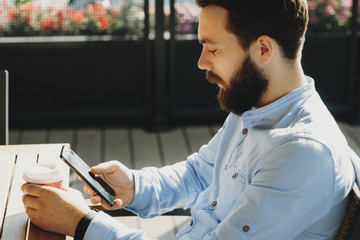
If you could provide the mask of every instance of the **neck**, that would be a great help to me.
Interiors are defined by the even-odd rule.
[[[268,77],[269,82],[268,89],[263,96],[260,101],[257,107],[261,107],[271,103],[275,101],[298,88],[299,88],[307,84],[307,81],[300,63],[300,61],[296,61],[291,63],[286,63],[278,64],[278,62],[276,66],[270,66],[267,68],[272,70],[270,71],[264,71]]]

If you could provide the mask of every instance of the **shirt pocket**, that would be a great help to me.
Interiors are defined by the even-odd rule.
[[[246,180],[245,173],[234,166],[227,170],[222,182],[221,188],[217,202],[218,203],[216,211],[217,218],[220,223],[226,216],[227,216],[234,206],[236,202],[241,196],[245,190],[247,185]]]

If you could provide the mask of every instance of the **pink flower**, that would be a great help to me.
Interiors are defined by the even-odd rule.
[[[83,19],[87,16],[86,15],[85,10],[74,10],[68,7],[67,9],[66,7],[65,13],[63,17],[63,18],[67,20],[74,21],[79,28],[82,24]]]
[[[98,16],[102,16],[106,15],[106,8],[104,7],[102,3],[98,2],[96,2],[96,4],[95,2],[93,6],[94,8],[94,15],[100,17]]]
[[[85,16],[83,12],[75,11],[73,12],[72,13],[72,18],[76,23],[79,27],[80,26],[82,25],[82,21]]]
[[[14,8],[10,7],[8,9],[8,16],[7,21],[9,22],[13,20],[14,18],[14,14],[15,16],[16,10]]]
[[[352,0],[343,0],[342,5],[343,6],[348,8],[352,6]]]
[[[316,25],[317,24],[319,23],[319,19],[315,13],[312,13],[310,16],[310,21],[311,23]]]
[[[60,29],[63,28],[63,22],[64,18],[62,10],[57,10],[57,14],[58,26]]]
[[[324,10],[324,15],[327,16],[334,15],[335,13],[335,3],[331,3],[327,5]]]
[[[42,19],[41,23],[41,27],[42,31],[44,31],[57,30],[58,28],[58,22],[53,18],[54,17],[50,15],[48,18]]]
[[[100,29],[105,30],[108,28],[109,24],[107,19],[106,16],[102,15],[99,17],[99,25]]]
[[[309,9],[313,10],[316,9],[316,3],[315,3],[312,1],[308,1],[308,3]]]

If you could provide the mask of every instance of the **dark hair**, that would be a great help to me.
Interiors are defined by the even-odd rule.
[[[210,5],[214,5],[222,7],[227,10],[229,14],[228,23],[228,30],[238,36],[240,44],[244,49],[248,49],[255,40],[262,35],[266,35],[274,39],[281,47],[285,58],[292,60],[296,59],[300,48],[303,45],[308,22],[308,8],[306,0],[195,0],[198,6],[202,8]]]

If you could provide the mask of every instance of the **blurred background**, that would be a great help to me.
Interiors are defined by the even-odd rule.
[[[91,166],[114,159],[118,160],[130,168],[137,169],[147,166],[159,167],[181,161],[204,145],[216,134],[227,114],[219,109],[216,97],[218,89],[206,81],[204,73],[196,67],[201,50],[197,35],[199,9],[192,0],[0,0],[0,68],[9,70],[9,106],[10,144],[57,143],[69,143],[72,149]],[[315,86],[337,121],[350,146],[360,156],[360,16],[359,0],[309,0],[310,22],[302,57],[304,72],[315,79]],[[164,216],[156,219],[120,218],[128,227],[144,229],[148,237],[162,240],[173,239],[180,226],[189,219],[176,216]],[[77,175],[70,172],[70,186],[82,191],[83,183],[79,181]]]
[[[217,89],[205,80],[204,73],[197,68],[197,61],[201,51],[201,46],[198,42],[197,29],[199,9],[192,0],[15,0],[0,0],[0,68],[9,70],[10,76],[10,128],[26,128],[35,126],[48,127],[70,126],[79,125],[84,126],[135,125],[154,130],[169,129],[176,125],[197,123],[220,124],[227,114],[219,110],[216,98]],[[309,0],[310,23],[303,54],[303,66],[306,74],[315,79],[317,89],[336,119],[356,124],[360,121],[360,50],[359,46],[360,24],[359,0]]]

